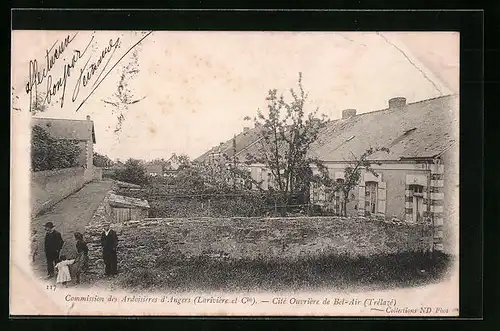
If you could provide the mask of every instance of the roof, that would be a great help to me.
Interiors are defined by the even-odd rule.
[[[311,145],[309,156],[317,158],[323,161],[339,161],[352,160],[353,156],[358,157],[371,147],[376,148],[387,147],[390,153],[382,152],[376,152],[369,158],[373,160],[391,160],[433,158],[439,155],[458,142],[459,138],[459,98],[455,95],[449,95],[407,104],[404,109],[396,110],[383,109],[353,116],[347,119],[330,120],[320,132],[318,139]],[[247,154],[257,156],[260,152],[260,132],[256,128],[249,130],[249,136],[244,140],[238,140],[241,135],[236,136],[237,142],[237,155],[240,162],[245,162]],[[220,150],[232,157],[232,139],[220,145]],[[218,148],[214,147],[196,160],[206,159],[210,153],[218,152]]]
[[[93,143],[96,143],[93,121],[89,120],[74,120],[70,119],[48,118],[34,118],[32,120],[32,126],[39,126],[47,131],[52,138],[63,140],[92,140]]]
[[[177,170],[179,168],[180,164],[177,159],[173,154],[167,161],[166,170]]]
[[[115,207],[134,208],[150,208],[150,207],[147,200],[143,200],[141,199],[123,196],[114,194],[110,194],[109,198],[108,199],[109,205]]]
[[[327,127],[322,130],[318,139],[311,147],[310,156],[316,157],[324,161],[335,161],[352,160],[353,156],[358,157],[371,147],[376,148],[388,147],[391,152],[376,152],[369,158],[373,160],[399,160],[407,158],[432,158],[438,156],[459,140],[458,124],[459,118],[458,96],[450,95],[407,104],[403,110],[393,110],[385,109],[356,115],[352,117],[331,122]]]
[[[261,129],[257,126],[258,127],[251,128],[238,134],[234,137],[222,143],[218,146],[212,148],[194,160],[196,162],[202,162],[206,161],[211,154],[216,153],[223,153],[228,157],[232,157],[234,151],[233,140],[237,141],[236,142],[236,149],[237,155],[241,153],[248,148],[257,142],[261,138],[260,133]]]

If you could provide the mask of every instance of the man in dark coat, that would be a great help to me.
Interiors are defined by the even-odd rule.
[[[106,227],[101,236],[101,243],[103,250],[103,258],[105,265],[105,273],[107,276],[112,275],[117,275],[117,250],[118,240],[117,235],[115,231],[111,229],[111,224],[107,222]]]
[[[47,263],[47,273],[48,273],[47,277],[50,278],[54,276],[54,267],[55,261],[59,258],[60,252],[63,246],[64,242],[62,238],[60,233],[54,229],[54,226],[52,222],[47,222],[45,225],[46,234],[45,239],[45,252]]]

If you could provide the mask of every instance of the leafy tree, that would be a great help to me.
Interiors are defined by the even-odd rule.
[[[52,138],[46,130],[39,126],[35,126],[32,128],[31,157],[31,165],[32,171],[41,171],[75,167],[82,164],[77,163],[82,150],[78,147],[78,142],[69,140],[59,140]]]
[[[298,84],[299,88],[298,92],[293,89],[289,90],[292,100],[286,102],[283,94],[278,95],[277,89],[269,90],[267,98],[268,110],[266,114],[259,110],[257,117],[253,119],[256,126],[261,126],[260,135],[261,135],[259,152],[255,155],[247,155],[249,162],[255,162],[264,163],[271,173],[274,180],[273,188],[280,205],[287,206],[292,197],[307,190],[311,181],[318,180],[326,176],[319,176],[314,178],[310,169],[311,164],[320,165],[320,169],[324,169],[321,165],[321,161],[310,157],[307,154],[311,145],[317,138],[320,130],[326,122],[326,116],[317,117],[318,109],[306,115],[304,108],[307,97],[302,85],[302,74],[299,73]],[[287,211],[284,207],[282,214]]]
[[[122,170],[117,171],[116,176],[117,179],[122,181],[140,185],[146,185],[149,181],[149,177],[147,173],[146,169],[143,163],[139,160],[130,158],[125,162],[124,167],[126,167]]]
[[[99,154],[100,153],[94,152],[93,155],[93,165],[97,167],[109,167],[113,165],[114,163],[108,156]]]

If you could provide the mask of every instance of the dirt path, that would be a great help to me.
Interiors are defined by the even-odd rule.
[[[65,242],[61,253],[69,257],[76,255],[75,242],[73,235],[76,231],[83,233],[86,225],[89,223],[93,215],[104,198],[112,186],[112,181],[102,181],[100,182],[91,182],[87,184],[81,189],[58,203],[45,213],[32,220],[32,225],[37,231],[38,254],[35,260],[34,267],[35,271],[43,276],[46,274],[46,262],[44,252],[44,241],[45,231],[43,226],[46,222],[50,221],[54,223],[56,230],[60,232]]]

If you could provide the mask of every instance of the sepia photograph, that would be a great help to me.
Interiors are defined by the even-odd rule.
[[[135,31],[108,31],[12,30],[11,58],[11,220],[10,303],[11,315],[76,315],[401,316],[459,316],[459,72],[460,36],[458,32],[435,32]]]

